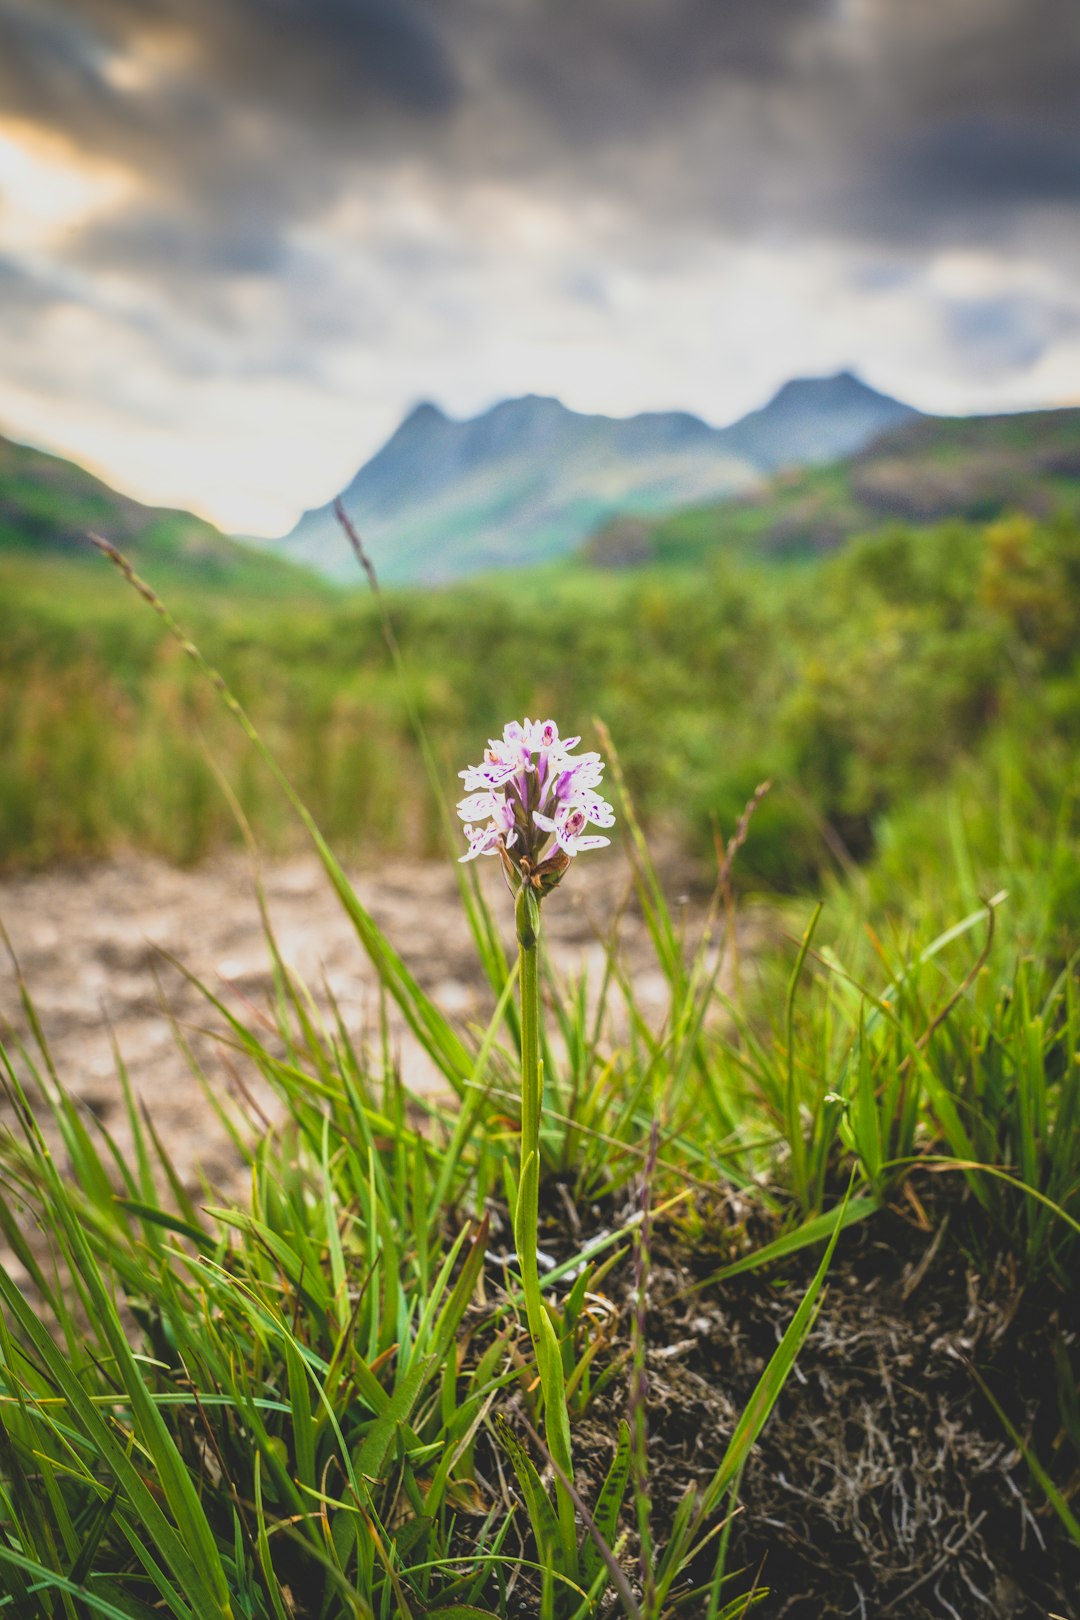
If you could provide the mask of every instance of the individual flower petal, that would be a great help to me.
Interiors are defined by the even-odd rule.
[[[485,760],[481,765],[471,767],[459,773],[467,789],[471,790],[485,787],[494,788],[500,787],[514,775],[520,767],[517,761],[498,760],[494,761]]]
[[[485,821],[493,817],[497,806],[503,801],[491,789],[473,794],[460,801],[457,807],[457,813],[464,822],[471,823]]]
[[[500,834],[498,828],[493,824],[485,828],[464,827],[465,832],[470,844],[468,852],[459,859],[459,863],[469,862],[481,855],[495,854],[497,850]]]
[[[516,807],[519,801],[507,797],[500,800],[497,799],[492,812],[494,822],[498,830],[507,835],[507,841],[508,845],[512,843],[517,835],[517,818]]]
[[[566,806],[556,817],[555,835],[559,845],[571,856],[576,853],[579,838],[588,823],[584,811],[575,806]]]
[[[573,802],[584,811],[589,821],[597,826],[608,827],[614,825],[615,817],[613,807],[606,801],[591,792],[583,791]]]
[[[585,790],[599,786],[603,775],[603,764],[598,755],[584,755],[579,759],[562,760],[554,784],[554,792],[557,800],[570,801]]]

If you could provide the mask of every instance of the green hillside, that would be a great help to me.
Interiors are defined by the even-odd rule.
[[[597,531],[585,548],[586,559],[599,567],[625,567],[646,564],[697,564],[722,548],[725,553],[794,558],[833,550],[853,535],[873,533],[897,524],[921,528],[953,517],[979,523],[1015,510],[1041,519],[1080,510],[1080,408],[986,417],[918,419],[886,433],[865,450],[826,466],[782,473],[761,490],[732,500],[688,510],[657,521],[643,515],[618,519]]]
[[[72,579],[71,566],[92,565],[96,577],[101,565],[87,539],[87,530],[96,530],[122,549],[161,586],[196,586],[202,591],[225,586],[234,591],[258,594],[325,593],[326,587],[300,567],[244,545],[224,535],[207,521],[182,510],[148,507],[116,491],[74,463],[0,436],[0,577],[7,590],[32,588],[36,580],[45,588],[61,588]]]

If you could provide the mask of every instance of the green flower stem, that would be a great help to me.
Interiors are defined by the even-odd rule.
[[[520,1181],[514,1220],[514,1233],[530,1335],[537,1363],[543,1397],[546,1441],[552,1458],[567,1479],[573,1479],[569,1424],[560,1345],[540,1290],[537,1260],[538,1207],[540,1168],[540,1126],[542,1094],[539,1023],[540,1012],[539,967],[540,906],[536,894],[524,885],[517,898],[516,916],[519,951],[519,984],[521,1003],[522,1116]],[[569,1493],[556,1475],[556,1493],[563,1554],[568,1570],[576,1563],[576,1530],[574,1506]]]

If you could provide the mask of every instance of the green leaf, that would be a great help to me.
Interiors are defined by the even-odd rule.
[[[115,1197],[114,1202],[116,1206],[152,1224],[172,1231],[187,1238],[204,1252],[214,1252],[217,1246],[205,1231],[187,1221],[151,1205],[129,1198]]]
[[[1029,1445],[1023,1438],[974,1366],[969,1363],[969,1369],[1014,1444],[1024,1458],[1029,1470],[1050,1504],[1070,1538],[1080,1547],[1080,1523]]]
[[[561,1569],[563,1562],[563,1549],[559,1521],[536,1468],[521,1442],[503,1417],[497,1413],[493,1420],[497,1436],[510,1461],[518,1480],[541,1560],[551,1559],[556,1567]]]
[[[105,1501],[99,1503],[82,1546],[76,1559],[69,1572],[69,1578],[76,1584],[82,1583],[91,1574],[95,1556],[105,1530],[115,1508],[120,1491],[120,1486],[118,1482]]]
[[[454,1604],[449,1606],[436,1608],[428,1611],[429,1615],[440,1620],[499,1620],[499,1616],[486,1609],[481,1609],[471,1605],[464,1605]]]
[[[380,1475],[390,1446],[399,1427],[407,1423],[422,1390],[436,1364],[436,1359],[430,1355],[409,1370],[393,1393],[383,1413],[376,1419],[356,1454],[354,1466],[358,1476],[365,1479],[377,1479]]]
[[[36,1561],[25,1557],[0,1542],[0,1564],[32,1576],[37,1589],[55,1590],[76,1598],[104,1620],[140,1620],[147,1610],[141,1605],[137,1608],[120,1607],[85,1586],[46,1568]]]
[[[484,1264],[490,1221],[486,1213],[474,1233],[471,1245],[453,1289],[438,1317],[433,1332],[432,1352],[438,1362],[444,1360],[470,1301]]]
[[[802,1249],[834,1237],[837,1233],[877,1212],[880,1207],[875,1198],[861,1197],[850,1201],[846,1199],[833,1209],[802,1224],[797,1228],[757,1250],[722,1268],[694,1286],[695,1291],[721,1282],[741,1273],[757,1269],[788,1256]]]
[[[813,1280],[753,1392],[741,1416],[718,1469],[702,1494],[701,1517],[713,1510],[727,1488],[740,1473],[780,1394],[797,1356],[813,1324],[818,1300],[840,1233],[844,1229],[848,1200],[846,1196],[843,1204],[829,1215],[833,1218],[833,1230],[826,1250]]]
[[[626,1420],[620,1420],[615,1452],[598,1496],[593,1516],[596,1527],[609,1549],[616,1538],[619,1514],[627,1486],[631,1456],[631,1434]],[[583,1584],[590,1585],[604,1562],[591,1536],[587,1536],[583,1544],[581,1559]]]
[[[228,1591],[220,1557],[190,1478],[141,1377],[137,1364],[124,1339],[122,1353],[118,1353],[121,1329],[85,1244],[82,1259],[97,1282],[93,1303],[100,1312],[99,1321],[116,1356],[127,1393],[153,1455],[162,1489],[177,1517],[178,1528],[174,1528],[115,1433],[6,1272],[0,1266],[0,1294],[69,1406],[70,1413],[121,1485],[149,1535],[165,1557],[189,1597],[199,1605],[200,1615],[231,1617]]]

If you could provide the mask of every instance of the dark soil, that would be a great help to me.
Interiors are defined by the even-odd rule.
[[[914,1620],[1039,1620],[1080,1618],[1080,1551],[1068,1538],[979,1384],[980,1376],[1063,1493],[1080,1488],[1080,1458],[1064,1431],[1058,1392],[1064,1368],[1075,1391],[1080,1373],[1080,1300],[1049,1280],[1024,1288],[1008,1255],[968,1258],[974,1215],[965,1196],[937,1182],[927,1223],[899,1208],[885,1211],[844,1233],[830,1272],[824,1306],[744,1475],[730,1549],[731,1597],[750,1588],[757,1572],[769,1595],[753,1613],[796,1620],[844,1616]],[[729,1197],[680,1226],[662,1224],[654,1232],[648,1298],[648,1453],[655,1537],[659,1545],[688,1482],[706,1483],[723,1456],[738,1417],[813,1276],[815,1254],[688,1293],[687,1289],[724,1263],[754,1217],[740,1199]],[[586,1501],[595,1501],[629,1399],[626,1367],[573,1423],[577,1484]],[[601,1286],[620,1313],[607,1361],[627,1351],[633,1264],[629,1255]],[[542,1246],[555,1255],[571,1252],[566,1196],[550,1184]],[[618,1225],[625,1211],[595,1206],[575,1212],[586,1230]],[[538,1612],[523,1592],[521,1614]]]

